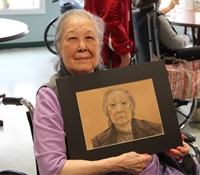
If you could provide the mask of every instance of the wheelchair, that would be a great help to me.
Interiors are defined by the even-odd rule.
[[[164,59],[165,55],[173,57],[177,59],[183,59],[186,61],[190,61],[195,60],[200,58],[200,47],[198,46],[185,48],[174,51],[168,50],[170,49],[163,48],[159,42],[159,36],[158,32],[159,28],[158,20],[157,19],[160,14],[156,9],[155,4],[151,4],[151,9],[149,7],[142,11],[135,13],[134,6],[134,1],[133,4],[133,9],[132,13],[133,19],[133,24],[135,40],[136,51],[135,62],[137,64],[142,64],[146,62],[152,61],[155,57],[159,60],[163,59],[166,64],[173,64],[168,60],[164,60]],[[185,140],[190,146],[193,149],[191,154],[199,166],[197,171],[199,172],[200,166],[200,154],[199,149],[197,145],[194,144],[196,139],[194,135],[188,133],[183,130],[188,124],[191,120],[193,116],[197,106],[197,98],[192,99],[174,99],[174,105],[176,110],[180,128],[181,132],[185,134],[186,137]],[[191,174],[195,174],[192,171]],[[186,166],[188,165],[183,165]]]
[[[193,60],[198,59],[200,58],[200,47],[198,46],[185,48],[174,51],[168,49],[163,47],[159,42],[159,36],[158,32],[159,28],[158,20],[157,19],[160,14],[155,8],[155,4],[151,4],[152,8],[146,8],[149,10],[145,10],[138,12],[140,13],[135,13],[134,9],[135,7],[133,1],[133,12],[132,10],[134,34],[135,38],[136,54],[135,63],[140,64],[151,61],[155,56],[159,59],[162,60],[166,55],[169,56],[173,57],[177,59],[184,59],[185,61],[189,61]],[[178,119],[181,130],[183,130],[191,120],[193,116],[197,106],[197,98],[193,98],[195,99],[174,99],[174,105],[176,109]],[[166,64],[170,64],[169,60],[165,60]]]
[[[5,105],[13,105],[18,106],[23,105],[26,109],[26,114],[28,122],[29,123],[32,136],[33,139],[33,124],[32,126],[34,108],[32,104],[27,100],[23,98],[5,97],[7,96],[3,97],[2,102]],[[195,143],[196,139],[193,135],[188,133],[184,133],[185,135],[185,142],[187,142],[191,148],[191,151],[189,155],[192,155],[188,157],[191,162],[191,157],[196,163],[196,165],[200,164],[200,151],[198,147]],[[0,175],[28,175],[28,174],[21,172],[13,170],[2,170],[4,171],[0,171]],[[36,159],[35,161],[36,165],[36,175],[40,175]],[[198,175],[191,172],[192,174],[190,175]],[[185,163],[184,165],[179,165],[185,167]],[[190,170],[193,171],[194,171],[194,169]]]
[[[47,25],[45,29],[43,39],[44,37],[44,43],[48,50],[52,53],[56,55],[57,55],[57,51],[56,50],[54,41],[55,39],[55,34],[57,23],[57,21],[59,17],[58,15],[57,17],[53,18]],[[79,8],[70,3],[67,3],[63,8],[62,6],[61,13],[63,13],[69,10],[77,8]],[[52,3],[59,1],[57,0],[52,0]]]
[[[10,97],[6,97],[5,93],[1,98],[2,98],[2,104],[7,105],[12,105],[19,106],[23,105],[26,109],[26,113],[27,119],[29,124],[32,137],[33,140],[33,124],[32,126],[33,114],[34,108],[32,104],[27,100],[23,98],[16,98]],[[0,175],[29,175],[23,172],[18,171],[10,169],[6,169],[8,170],[0,170]],[[39,172],[36,160],[35,161],[36,167],[36,171],[37,175],[39,175]],[[3,122],[2,120],[2,126],[0,127],[3,127]]]

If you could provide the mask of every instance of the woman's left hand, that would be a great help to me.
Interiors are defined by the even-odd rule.
[[[171,149],[166,153],[170,156],[171,156],[176,159],[181,159],[181,158],[189,153],[190,149],[189,145],[185,142],[183,141],[183,146],[179,146],[175,148],[177,149]],[[182,141],[183,139],[184,141],[184,136],[182,133]]]
[[[179,4],[179,0],[171,0],[169,6],[170,9],[173,9],[174,7],[174,6]]]
[[[175,5],[178,5],[179,4],[179,0],[172,0]]]

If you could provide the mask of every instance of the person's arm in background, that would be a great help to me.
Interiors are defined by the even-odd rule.
[[[160,15],[158,18],[159,26],[159,39],[162,45],[166,47],[167,49],[174,50],[180,49],[185,47],[189,42],[190,41],[188,36],[186,35],[178,35],[173,29],[171,25],[167,19],[164,15]]]
[[[159,10],[164,14],[166,14],[167,13],[175,7],[175,5],[178,5],[179,4],[179,0],[171,0],[169,5],[166,7],[162,9]]]
[[[129,65],[130,63],[131,58],[131,54],[129,52],[128,54],[122,55],[121,58],[121,62],[120,67],[124,67]]]
[[[125,1],[117,0],[108,0],[104,5],[105,11],[103,17],[107,27],[107,29],[105,33],[105,41],[108,46],[116,53],[121,56],[121,63],[120,67],[126,66],[130,64],[131,54],[130,54],[132,50],[133,46],[133,43],[129,37],[129,27],[128,25],[131,19],[130,18],[130,10],[131,6],[129,4],[129,0]]]
[[[106,30],[104,39],[104,43],[114,52],[121,57],[121,65],[119,66],[126,66],[130,64],[131,52],[133,48],[133,43],[131,39],[129,37],[129,23],[131,19],[130,20],[131,1],[129,0],[124,1],[120,0],[97,0],[92,2],[92,3],[88,0],[89,1],[85,1],[85,9],[92,12],[96,14],[102,18],[106,24]]]

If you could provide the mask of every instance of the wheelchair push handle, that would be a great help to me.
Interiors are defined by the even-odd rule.
[[[2,103],[5,105],[16,105],[17,106],[22,105],[21,100],[23,98],[6,97],[5,96],[2,100]]]
[[[22,98],[10,97],[5,97],[2,99],[2,103],[5,105],[17,105],[15,106],[23,105],[27,108],[31,116],[31,118],[33,117],[33,113],[34,109],[33,105],[27,100],[21,97]]]

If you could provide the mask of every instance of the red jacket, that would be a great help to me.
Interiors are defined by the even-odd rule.
[[[112,58],[112,67],[118,67],[121,61],[120,55],[124,55],[134,51],[133,50],[134,43],[133,45],[134,38],[132,21],[131,10],[131,0],[85,0],[84,4],[84,8],[90,12],[102,18],[106,24],[106,28],[104,40],[105,45],[104,46],[102,51],[102,55],[105,65],[109,66],[110,58]]]

